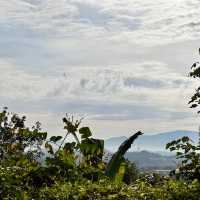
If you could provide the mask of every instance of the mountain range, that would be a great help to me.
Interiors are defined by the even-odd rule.
[[[162,153],[167,154],[167,150],[165,148],[166,144],[169,142],[182,137],[184,136],[188,136],[194,143],[198,142],[199,136],[198,132],[193,131],[181,130],[177,130],[175,131],[162,133],[149,135],[150,134],[145,134],[139,137],[133,144],[130,150],[128,151],[147,151],[154,152],[162,154]],[[122,142],[123,142],[128,138],[125,136],[121,136],[123,137],[115,137],[105,140],[105,149],[109,150],[107,151],[115,152],[118,148]]]
[[[126,153],[125,158],[132,162],[134,162],[139,169],[145,171],[154,170],[152,171],[159,170],[171,170],[176,169],[177,165],[179,162],[174,155],[168,156],[164,155],[160,155],[160,154],[147,151],[141,151],[139,152],[130,152]]]
[[[165,149],[166,144],[171,141],[175,140],[184,136],[188,136],[194,143],[197,143],[199,139],[199,135],[198,132],[192,131],[180,130],[176,130],[178,131],[167,132],[151,135],[145,134],[141,136],[135,141],[134,142],[131,149],[126,153],[125,158],[126,158],[130,161],[135,163],[140,170],[147,171],[159,171],[162,173],[174,169],[176,169],[177,165],[180,161],[177,160],[175,154],[170,152]],[[105,149],[110,152],[110,158],[112,154],[111,152],[115,152],[118,148],[122,142],[123,142],[128,138],[124,136],[121,137],[114,137],[107,140],[105,140]]]

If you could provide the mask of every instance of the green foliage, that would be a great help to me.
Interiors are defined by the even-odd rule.
[[[52,145],[47,142],[45,143],[45,147],[48,153],[53,154],[54,154],[54,153]]]
[[[74,121],[73,117],[66,116],[63,120],[65,124],[64,128],[67,132],[64,137],[60,136],[53,136],[47,140],[47,133],[41,131],[41,125],[38,121],[31,129],[25,126],[25,117],[20,118],[18,115],[7,112],[7,107],[0,114],[0,153],[1,158],[0,165],[0,199],[86,199],[93,199],[97,193],[97,198],[102,199],[123,199],[127,195],[119,192],[121,186],[116,185],[106,177],[104,173],[106,164],[102,160],[104,152],[104,141],[98,139],[92,138],[92,133],[88,127],[80,127],[81,120]],[[121,184],[127,166],[120,165],[120,169],[118,173],[119,184]],[[123,155],[131,144],[134,137],[122,146],[120,150]],[[67,137],[70,133],[74,138],[76,142],[67,142]],[[48,154],[44,161],[42,157],[44,153],[43,147]],[[76,193],[80,190],[81,197]],[[100,188],[100,182],[104,185]],[[106,188],[108,182],[110,186]]]
[[[118,150],[112,157],[110,161],[107,166],[106,171],[106,175],[111,178],[115,179],[119,171],[121,163],[123,166],[124,157],[123,157],[127,151],[131,146],[135,139],[136,140],[140,135],[144,134],[143,133],[139,131],[133,135],[120,145],[119,149]]]
[[[16,157],[21,155],[22,154],[26,151],[26,155],[30,158],[28,159],[33,159],[40,156],[41,152],[41,147],[44,141],[46,140],[47,134],[46,132],[41,132],[41,127],[40,129],[41,124],[38,122],[30,129],[25,127],[25,122],[26,118],[24,115],[21,119],[18,115],[7,112],[7,108],[3,108],[5,109],[0,113],[0,156],[2,159],[2,161],[4,161],[12,156],[12,157]]]
[[[171,142],[166,145],[166,149],[168,149],[171,151],[176,151],[177,160],[178,159],[182,160],[181,161],[181,166],[179,167],[180,173],[182,178],[193,179],[198,179],[200,182],[200,152],[199,154],[200,148],[200,140],[199,143],[195,145],[188,137],[182,137],[181,139],[175,140]],[[196,90],[195,94],[192,96],[190,102],[189,100],[189,104],[191,104],[190,108],[197,108],[200,104],[200,88],[199,86]],[[192,66],[191,68],[191,72],[189,74],[190,77],[196,78],[200,78],[200,64],[199,62],[195,62]],[[197,112],[200,113],[200,111]]]
[[[40,199],[46,199],[51,200],[55,199],[64,200],[112,200],[128,200],[130,196],[134,197],[131,194],[131,188],[129,188],[122,184],[123,185],[118,185],[108,180],[105,179],[95,183],[90,181],[83,181],[74,183],[76,184],[66,183],[59,183],[55,184],[55,186],[51,188],[45,188],[41,191],[40,192]]]
[[[198,87],[195,92],[193,96],[192,95],[190,102],[189,100],[189,104],[191,104],[191,108],[197,108],[200,104],[200,87]],[[192,65],[191,70],[192,70],[189,74],[190,77],[196,78],[200,78],[200,66],[199,62],[196,62]],[[200,113],[200,111],[197,112]]]
[[[102,180],[102,181],[94,183],[90,181],[80,182],[76,182],[75,184],[67,183],[56,183],[52,188],[46,187],[40,191],[40,199],[46,199],[51,200],[55,199],[64,200],[121,200],[180,200],[199,200],[200,188],[200,184],[195,181],[189,184],[185,184],[184,182],[171,180],[167,180],[163,181],[162,185],[158,185],[154,186],[145,181],[139,180],[132,185],[128,186],[124,184],[117,184],[114,182],[107,180]]]
[[[129,185],[134,183],[139,177],[139,171],[135,163],[131,162],[128,160],[126,160],[125,163],[126,165],[124,166],[126,166],[124,175],[123,179],[123,183],[124,182]]]
[[[199,181],[195,179],[191,182],[183,182],[164,178],[157,175],[149,176],[151,175],[141,177],[135,165],[124,159],[124,155],[136,138],[142,134],[141,132],[136,133],[121,145],[119,149],[112,158],[107,167],[103,160],[104,148],[104,141],[93,138],[91,130],[87,127],[80,127],[81,120],[74,121],[73,117],[66,116],[63,120],[66,133],[64,136],[53,136],[48,139],[46,133],[41,131],[41,125],[38,121],[31,129],[25,126],[25,117],[19,117],[18,115],[10,113],[5,108],[0,114],[0,154],[1,158],[0,163],[0,199],[5,200],[35,200],[39,199],[48,200],[131,200],[164,200],[185,199],[195,200],[199,199],[200,189]],[[181,143],[186,146],[182,146],[187,154],[191,153],[186,149],[189,147],[196,152],[194,146],[189,145],[189,138],[183,137],[178,143],[174,142],[167,148],[174,148]],[[74,142],[67,141],[67,137],[71,134],[74,138]],[[44,156],[44,147],[47,154]],[[185,155],[179,153],[179,157]]]
[[[79,133],[80,133],[82,139],[85,139],[90,137],[91,135],[92,137],[92,134],[89,128],[87,127],[83,127],[79,129]]]
[[[50,139],[50,141],[55,143],[62,139],[62,136],[52,136]]]
[[[178,160],[179,158],[181,162],[181,166],[179,168],[180,172],[182,173],[185,178],[194,179],[198,179],[200,182],[200,153],[199,155],[200,145],[198,144],[196,145],[192,143],[192,141],[187,137],[183,137],[181,138],[173,141],[167,144],[166,147],[168,149],[171,151],[176,151],[176,155]]]

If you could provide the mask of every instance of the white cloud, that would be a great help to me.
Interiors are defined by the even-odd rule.
[[[0,105],[8,106],[15,111],[26,113],[32,118],[46,119],[51,130],[53,130],[54,118],[64,112],[73,112],[88,115],[88,118],[101,126],[106,123],[104,119],[111,122],[117,126],[118,120],[122,120],[124,125],[130,127],[132,122],[137,128],[137,124],[143,125],[146,130],[162,130],[168,125],[173,128],[183,120],[185,127],[192,127],[193,119],[187,106],[188,99],[192,93],[196,83],[186,77],[187,72],[194,59],[193,54],[198,47],[200,36],[200,13],[198,9],[199,0],[171,0],[167,1],[161,0],[148,1],[130,0],[125,1],[111,0],[25,0],[0,0]],[[109,127],[111,129],[117,131],[117,128]]]
[[[128,118],[134,116],[130,113],[137,108],[137,114],[142,118],[156,117],[160,117],[159,113],[166,117],[165,112],[185,112],[188,95],[191,94],[191,88],[194,88],[194,83],[186,77],[180,75],[168,69],[164,64],[155,62],[149,63],[141,63],[135,64],[133,68],[128,65],[117,67],[112,66],[100,69],[97,67],[92,68],[82,67],[72,68],[68,67],[67,70],[59,71],[55,70],[54,74],[31,74],[18,69],[10,62],[1,61],[0,65],[1,73],[0,78],[1,86],[0,84],[1,97],[20,102],[29,103],[33,103],[35,107],[42,109],[48,109],[45,107],[49,106],[52,112],[59,111],[65,108],[73,112],[87,113],[90,115],[106,115],[110,118],[116,118],[117,114],[120,117],[124,115]],[[154,111],[158,114],[149,113]]]
[[[8,1],[1,1],[0,19],[1,25],[10,26],[24,26],[30,29],[46,34],[51,37],[85,37],[87,38],[106,37],[113,41],[126,41],[146,45],[150,45],[172,43],[179,41],[183,41],[186,39],[195,39],[199,38],[200,20],[200,15],[197,8],[199,1],[197,0],[193,0],[189,2],[186,0],[171,0],[167,1],[161,0],[149,1],[129,0],[124,2],[116,0],[93,1],[81,0],[56,0],[58,1],[50,0],[33,1],[25,0],[12,0]]]

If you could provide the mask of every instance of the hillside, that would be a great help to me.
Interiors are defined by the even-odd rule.
[[[147,171],[150,170],[170,170],[175,169],[177,165],[177,161],[175,157],[176,156],[164,156],[159,154],[146,151],[142,151],[140,152],[128,152],[125,157],[129,160],[135,162],[139,169]]]

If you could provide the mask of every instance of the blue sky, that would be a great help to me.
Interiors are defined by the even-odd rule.
[[[85,116],[84,124],[89,125],[97,136],[106,138],[112,136],[127,135],[139,129],[147,133],[152,133],[180,129],[186,129],[197,130],[198,124],[198,118],[194,111],[188,108],[187,103],[195,87],[198,83],[194,80],[189,79],[187,75],[193,62],[198,60],[198,51],[200,40],[200,17],[198,0],[153,0],[128,0],[124,1],[116,0],[12,0],[2,1],[0,3],[0,106],[8,106],[12,111],[28,115],[28,123],[40,120],[44,128],[52,134],[61,134],[63,130],[61,119],[65,112],[72,113],[79,117]]]

